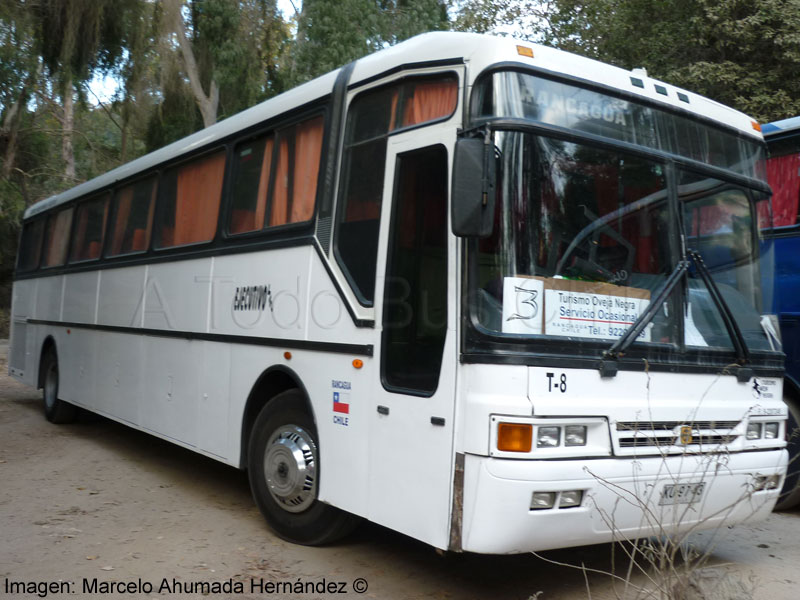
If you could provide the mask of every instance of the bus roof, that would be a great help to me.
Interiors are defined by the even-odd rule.
[[[789,118],[769,123],[762,126],[762,132],[765,137],[795,130],[800,128],[800,116],[798,116]]]
[[[630,71],[556,49],[511,39],[470,33],[434,32],[420,35],[356,61],[350,79],[350,87],[402,66],[419,66],[463,62],[470,66],[469,87],[481,72],[495,65],[525,65],[592,83],[599,84],[713,120],[757,139],[762,138],[754,129],[754,122],[745,114],[693,93],[651,78],[641,68]],[[331,92],[340,69],[337,69],[157,150],[114,169],[85,183],[36,203],[27,209],[24,216],[28,218],[71,200],[94,192],[218,141],[298,107],[322,98]]]

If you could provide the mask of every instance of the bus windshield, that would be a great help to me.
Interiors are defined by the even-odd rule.
[[[756,138],[746,136],[690,117],[690,97],[682,92],[677,94],[679,101],[686,104],[686,115],[675,113],[625,99],[518,71],[497,71],[483,78],[476,86],[472,106],[472,116],[475,121],[488,118],[516,118],[548,124],[596,135],[681,156],[765,181],[764,154],[763,144]]]
[[[470,300],[475,323],[481,329],[499,336],[536,336],[543,339],[571,338],[588,353],[597,354],[623,335],[656,296],[687,249],[700,253],[719,291],[734,316],[750,351],[777,349],[762,325],[761,283],[759,279],[759,246],[755,202],[764,199],[752,190],[687,171],[677,171],[678,215],[672,225],[666,164],[631,154],[517,131],[495,131],[494,136],[497,157],[497,201],[493,234],[473,246],[476,283]],[[694,266],[689,268],[686,285],[677,287],[635,341],[642,344],[732,350],[733,343],[712,294]]]

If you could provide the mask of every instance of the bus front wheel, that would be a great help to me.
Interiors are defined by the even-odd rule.
[[[77,407],[65,401],[58,399],[59,381],[59,372],[57,356],[54,351],[48,350],[44,356],[42,362],[42,382],[44,413],[48,421],[55,424],[64,424],[73,422],[76,419],[78,411]]]
[[[789,462],[786,478],[778,501],[774,510],[788,510],[800,505],[800,402],[795,395],[787,395],[783,398],[788,408],[789,418],[786,425],[787,429],[787,449],[789,453]]]
[[[254,499],[270,527],[282,538],[292,542],[307,545],[318,545],[331,542],[349,533],[357,522],[354,516],[318,500],[319,468],[319,449],[316,429],[312,418],[304,408],[305,404],[301,390],[293,389],[280,394],[267,403],[258,416],[253,427],[248,446],[248,474]]]

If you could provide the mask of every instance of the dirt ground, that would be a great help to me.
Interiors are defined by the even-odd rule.
[[[0,597],[45,597],[178,598],[330,598],[342,596],[382,599],[512,599],[567,600],[636,597],[607,576],[554,565],[553,561],[604,571],[613,570],[611,544],[512,557],[438,554],[428,546],[381,527],[365,523],[346,541],[326,548],[307,548],[286,543],[270,533],[252,501],[244,473],[100,417],[85,416],[71,426],[50,426],[41,413],[39,392],[19,384],[7,375],[6,343],[0,340]],[[796,600],[800,595],[800,512],[773,514],[766,522],[721,533],[711,557],[714,572],[734,579],[747,594],[740,598]],[[617,553],[616,572],[624,576],[626,564]],[[203,589],[202,583],[226,587]],[[698,545],[709,540],[699,535]]]

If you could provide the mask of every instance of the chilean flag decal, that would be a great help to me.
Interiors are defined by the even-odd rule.
[[[333,393],[333,411],[338,413],[349,414],[349,394],[335,391]]]

